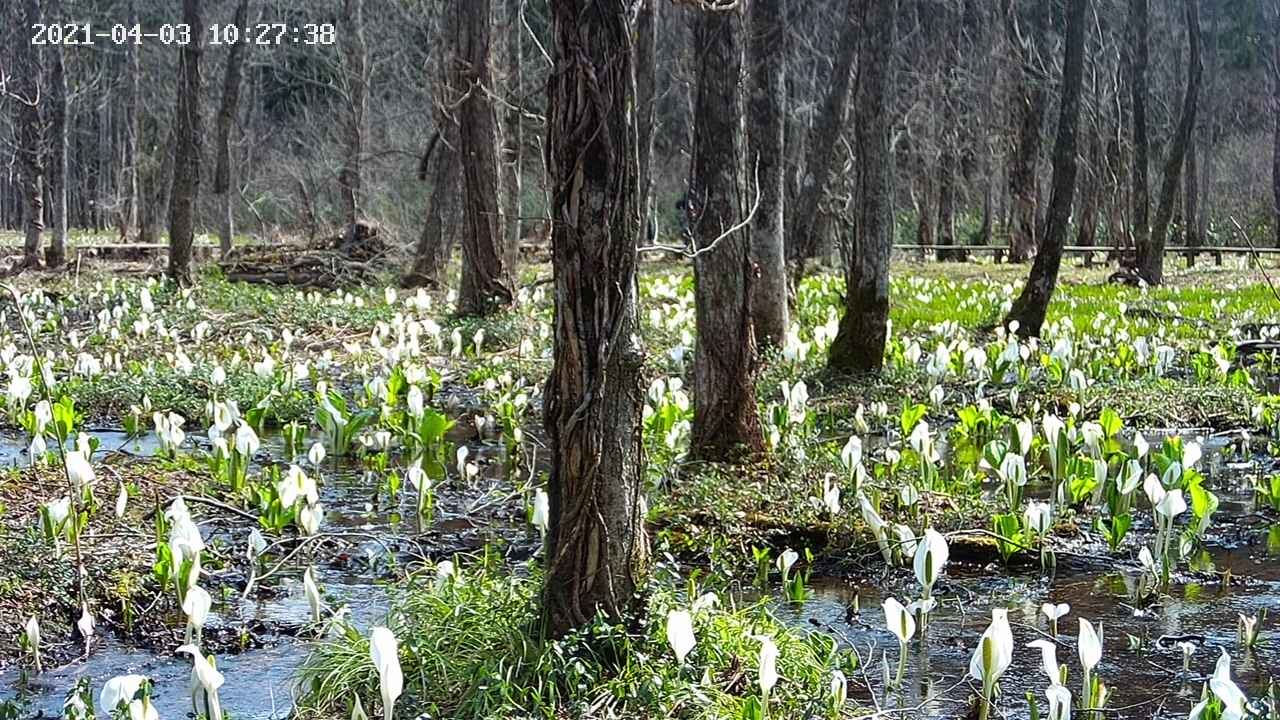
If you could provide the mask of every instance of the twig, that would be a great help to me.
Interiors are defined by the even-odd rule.
[[[1280,295],[1263,266],[1258,252],[1251,239],[1234,216],[1230,216],[1230,221],[1248,245],[1251,251],[1255,264],[1263,276],[1274,296],[1280,301]]]
[[[637,253],[656,252],[668,252],[680,255],[690,259],[694,259],[715,249],[720,242],[747,226],[752,220],[758,210],[761,200],[761,191],[759,181],[759,164],[758,157],[754,173],[756,190],[754,203],[749,212],[740,222],[732,226],[708,244],[691,252],[682,247],[656,244],[637,248]]]

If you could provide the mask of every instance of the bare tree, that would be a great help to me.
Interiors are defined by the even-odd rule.
[[[65,262],[68,233],[68,93],[66,73],[66,53],[64,44],[59,43],[50,48],[49,111],[49,134],[48,187],[52,199],[49,216],[53,227],[45,254],[46,265],[51,268],[59,267]],[[63,0],[49,0],[47,7],[49,21],[64,22]]]
[[[891,149],[893,70],[898,0],[861,0],[862,26],[867,34],[859,50],[860,86],[858,194],[855,245],[847,251],[845,306],[836,337],[828,350],[828,367],[843,372],[877,371],[882,367],[888,331],[889,302],[888,293],[890,260],[893,238],[893,163]]]
[[[44,126],[41,110],[43,90],[40,85],[42,74],[42,61],[39,46],[24,39],[15,42],[13,48],[15,70],[10,95],[16,129],[18,159],[21,172],[22,192],[25,202],[24,222],[25,234],[22,266],[31,268],[40,267],[40,250],[44,229],[46,172],[44,158]],[[44,20],[40,0],[23,0],[20,27],[28,28]]]
[[[552,243],[555,298],[554,362],[544,400],[544,420],[552,455],[548,489],[550,515],[542,607],[543,635],[554,639],[589,623],[598,613],[618,621],[632,607],[643,584],[648,552],[643,513],[641,351],[634,339],[636,331],[636,252],[645,202],[637,159],[636,96],[630,48],[632,33],[627,5],[616,0],[551,0],[554,68],[549,86],[548,143],[547,159],[551,185]]]
[[[191,40],[180,47],[178,58],[178,86],[174,125],[173,151],[174,159],[169,221],[169,257],[168,274],[172,280],[181,284],[190,284],[192,280],[190,265],[194,235],[194,213],[199,191],[202,136],[200,101],[202,81],[200,63],[205,32],[201,12],[201,0],[183,0],[183,22],[190,28]]]
[[[364,148],[368,107],[369,61],[364,31],[364,0],[343,0],[342,33],[341,31],[345,101],[342,124],[344,156],[338,179],[341,193],[345,220],[352,228],[363,212],[362,197]]]
[[[490,0],[472,0],[461,4],[457,62],[460,91],[464,93],[459,110],[461,159],[464,181],[466,227],[462,237],[463,261],[457,312],[463,315],[488,315],[513,301],[510,272],[504,256],[498,202],[498,184],[497,135],[494,107],[487,93],[493,87],[490,63]]]
[[[1130,0],[1128,20],[1131,86],[1133,162],[1132,179],[1133,212],[1132,231],[1134,246],[1141,249],[1147,245],[1150,234],[1149,163],[1149,143],[1146,105],[1148,92],[1147,81],[1147,71],[1149,60],[1149,16],[1148,0]]]
[[[841,35],[827,91],[808,139],[808,151],[803,173],[803,179],[794,206],[788,209],[790,213],[787,251],[793,274],[797,277],[803,274],[804,261],[816,255],[818,249],[817,220],[820,201],[827,191],[831,166],[844,121],[851,91],[854,59],[857,55],[858,35],[856,21],[860,0],[848,0],[844,17],[840,23]]]
[[[230,45],[224,74],[222,96],[217,116],[216,141],[216,166],[212,193],[222,198],[220,233],[220,251],[224,257],[231,249],[234,236],[234,196],[232,192],[234,170],[232,166],[231,141],[233,123],[238,111],[240,91],[242,83],[243,67],[250,43],[246,42],[237,42]],[[249,0],[238,0],[233,20],[235,27],[246,27],[248,23]]]
[[[1008,42],[1013,46],[1019,59],[1018,82],[1018,103],[1014,112],[1017,133],[1008,173],[1008,187],[1013,207],[1010,234],[1010,261],[1023,263],[1034,255],[1038,246],[1037,225],[1039,198],[1038,172],[1042,128],[1047,96],[1040,52],[1045,45],[1050,4],[1039,0],[1029,0],[1030,18],[1025,32],[1019,21],[1018,4],[1015,0],[1006,7],[1006,25]]]
[[[786,56],[782,53],[787,0],[755,0],[749,5],[750,37],[748,45],[750,72],[748,112],[748,171],[758,184],[754,191],[759,194],[759,201],[750,228],[750,252],[755,274],[752,297],[752,316],[756,337],[761,346],[776,346],[782,344],[789,325],[784,227],[784,158],[785,76]]]
[[[521,238],[523,149],[524,139],[522,114],[523,110],[523,32],[520,19],[522,0],[504,0],[506,28],[506,111],[503,115],[503,140],[501,164],[502,176],[502,221],[501,228],[506,264],[513,272],[518,263]]]
[[[1089,0],[1068,0],[1059,120],[1052,161],[1053,168],[1049,207],[1042,243],[1027,281],[1004,321],[1006,325],[1018,322],[1017,333],[1024,337],[1038,336],[1041,331],[1059,272],[1074,199],[1077,173],[1077,131],[1083,85],[1083,61]]]
[[[1142,279],[1152,285],[1160,285],[1163,279],[1164,253],[1170,223],[1177,199],[1177,191],[1182,178],[1183,162],[1194,131],[1202,72],[1198,0],[1185,0],[1185,11],[1189,48],[1186,89],[1178,123],[1165,164],[1159,203],[1147,242],[1138,246],[1137,270]]]
[[[727,5],[717,0],[703,0],[695,18],[698,62],[689,199],[686,210],[695,248],[694,268],[697,340],[694,365],[694,414],[692,444],[694,454],[709,460],[726,460],[763,450],[763,436],[757,408],[755,386],[758,359],[751,312],[752,282],[741,149],[740,121],[743,105],[740,78],[742,68],[744,7]]]

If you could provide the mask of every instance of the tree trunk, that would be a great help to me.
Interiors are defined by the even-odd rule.
[[[22,192],[25,199],[24,219],[25,235],[22,266],[32,268],[40,267],[40,250],[45,224],[45,195],[44,128],[40,105],[42,93],[39,83],[42,76],[40,47],[23,38],[14,45],[16,77],[12,78],[14,95],[11,99],[15,112],[14,123],[16,127],[17,151],[22,181]],[[24,0],[21,28],[29,28],[35,23],[44,21],[39,0]]]
[[[369,69],[367,45],[365,41],[363,15],[364,0],[344,0],[341,34],[344,39],[342,45],[345,87],[347,104],[342,122],[344,141],[343,164],[338,177],[345,219],[348,225],[353,225],[360,219],[362,211],[362,168],[368,100]]]
[[[936,260],[941,261],[956,261],[963,260],[963,251],[957,249],[955,214],[955,203],[956,159],[955,154],[949,144],[951,139],[944,137],[942,141],[948,144],[941,154],[939,165],[939,188],[937,226],[937,241]]]
[[[747,170],[759,199],[750,228],[751,260],[755,273],[751,303],[755,336],[762,347],[778,346],[783,342],[789,323],[784,229],[783,225],[784,181],[784,134],[785,58],[782,54],[786,0],[755,0],[749,5],[750,23],[749,57],[750,91],[747,116],[749,148],[747,159]]]
[[[788,260],[796,277],[802,276],[804,262],[816,254],[819,244],[815,226],[820,202],[827,189],[831,164],[837,153],[833,151],[839,140],[851,92],[853,63],[857,54],[858,38],[856,19],[860,0],[848,0],[845,16],[840,26],[840,39],[828,90],[808,139],[808,151],[803,172],[803,179],[791,217],[787,250]]]
[[[129,43],[125,47],[126,59],[126,82],[124,152],[122,185],[125,193],[121,232],[121,242],[140,233],[141,213],[141,192],[139,174],[140,155],[139,150],[141,113],[139,108],[140,86],[140,45]],[[130,28],[138,23],[135,0],[129,0],[127,19]]]
[[[1272,6],[1272,88],[1271,109],[1273,116],[1273,145],[1272,186],[1274,206],[1273,225],[1274,223],[1275,247],[1280,248],[1280,6]]]
[[[51,197],[50,218],[53,227],[45,254],[46,265],[51,268],[59,267],[65,262],[68,233],[68,130],[67,126],[68,108],[68,98],[65,63],[65,45],[57,44],[51,50],[50,100],[49,139],[48,185]],[[47,6],[48,17],[56,23],[65,20],[63,15],[62,0],[50,0]]]
[[[502,222],[503,244],[507,266],[514,273],[518,264],[521,239],[521,217],[523,134],[522,112],[523,94],[523,34],[519,16],[522,0],[505,0],[505,11],[507,24],[506,63],[508,107],[505,113],[502,154],[503,213]]]
[[[840,372],[875,372],[882,367],[888,334],[890,258],[893,240],[893,165],[891,142],[894,74],[893,61],[896,42],[897,0],[862,0],[866,37],[862,44],[859,61],[861,77],[860,122],[858,126],[858,146],[862,152],[859,173],[855,245],[847,255],[845,306],[836,337],[829,348],[828,366]]]
[[[224,258],[231,249],[234,236],[234,196],[232,189],[234,185],[231,149],[231,136],[233,123],[238,111],[243,66],[249,46],[248,42],[237,42],[230,46],[225,70],[222,97],[217,117],[216,154],[216,166],[214,179],[213,194],[222,197],[220,233],[220,250]],[[235,26],[242,28],[248,26],[248,10],[249,0],[239,0],[233,19]]]
[[[1031,0],[1030,34],[1024,37],[1018,24],[1016,3],[1007,9],[1006,26],[1009,41],[1019,56],[1019,103],[1016,113],[1017,137],[1008,172],[1008,188],[1012,203],[1012,217],[1010,231],[1010,262],[1025,262],[1036,254],[1039,239],[1037,235],[1037,220],[1039,204],[1038,171],[1043,117],[1047,99],[1046,84],[1041,72],[1039,54],[1046,45],[1049,6],[1042,0]]]
[[[1159,203],[1148,242],[1138,248],[1138,273],[1149,285],[1160,285],[1163,278],[1164,251],[1170,222],[1177,197],[1177,191],[1182,176],[1183,162],[1195,126],[1200,84],[1202,76],[1198,0],[1185,0],[1185,8],[1189,46],[1187,85],[1178,125],[1166,160]]]
[[[1199,177],[1200,173],[1197,152],[1198,141],[1193,135],[1188,144],[1184,174],[1184,210],[1185,244],[1190,248],[1201,247],[1202,241],[1199,232],[1200,225],[1199,220]],[[1196,255],[1193,251],[1187,254],[1189,268],[1194,266]]]
[[[512,302],[511,278],[504,258],[498,203],[498,173],[496,120],[493,106],[484,89],[493,87],[490,63],[490,0],[472,0],[461,4],[457,63],[460,91],[466,94],[459,110],[461,159],[464,181],[466,227],[463,234],[463,260],[457,312],[461,315],[485,316]]]
[[[183,0],[183,22],[189,26],[193,40],[179,49],[177,99],[174,124],[173,174],[169,216],[169,256],[168,275],[174,281],[183,285],[191,283],[191,251],[194,238],[194,213],[199,190],[202,135],[200,102],[201,94],[201,77],[200,62],[205,32],[201,15],[201,0]]]
[[[647,204],[642,208],[646,236],[656,233],[656,202],[652,193],[654,172],[652,160],[654,149],[657,108],[657,29],[659,0],[641,0],[642,4],[637,15],[636,25],[635,68],[637,83],[637,123],[639,138],[639,169],[642,194]]]
[[[692,453],[705,460],[731,460],[742,453],[753,454],[763,450],[763,435],[757,409],[755,387],[757,357],[751,309],[752,277],[748,232],[736,227],[745,217],[740,128],[743,104],[739,81],[742,67],[743,8],[721,11],[701,10],[695,18],[698,59],[691,174],[686,209],[697,255],[694,260],[697,341],[694,368],[694,418],[692,432]]]
[[[442,285],[442,274],[452,253],[454,238],[458,230],[458,211],[456,199],[460,179],[457,146],[457,129],[442,113],[439,118],[440,137],[434,150],[431,174],[431,189],[425,223],[416,247],[414,264],[411,270],[402,280],[401,285],[406,288],[425,287],[438,287]]]
[[[1133,166],[1132,173],[1133,195],[1133,243],[1140,253],[1148,245],[1150,233],[1149,166],[1149,144],[1146,112],[1149,27],[1148,29],[1148,0],[1130,0],[1128,21],[1129,31],[1133,136]]]
[[[1089,0],[1068,0],[1063,68],[1062,94],[1057,135],[1053,152],[1052,186],[1043,242],[1026,283],[1007,316],[1004,324],[1018,323],[1017,332],[1022,337],[1039,336],[1056,283],[1069,226],[1077,176],[1077,130],[1083,84],[1083,61]]]
[[[645,202],[637,160],[636,93],[629,49],[632,38],[625,5],[607,0],[551,0],[554,66],[549,83],[547,166],[551,184],[553,273],[555,286],[554,361],[545,396],[544,421],[552,457],[548,486],[549,514],[542,610],[543,638],[557,638],[587,625],[598,613],[618,622],[634,608],[648,568],[648,545],[644,528],[641,420],[643,400],[641,381],[642,353],[636,341],[636,252]]]

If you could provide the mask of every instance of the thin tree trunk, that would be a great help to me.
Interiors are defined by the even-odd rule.
[[[183,0],[183,22],[189,26],[193,40],[179,49],[177,100],[175,118],[173,174],[169,218],[169,255],[168,276],[178,284],[190,284],[192,280],[191,267],[191,253],[194,236],[194,213],[199,191],[202,135],[200,103],[201,91],[201,77],[200,62],[205,32],[201,15],[201,0]]]
[[[367,46],[365,41],[363,16],[364,0],[344,0],[341,35],[344,39],[342,46],[347,104],[342,123],[344,142],[343,164],[338,177],[346,223],[352,227],[360,218],[363,210],[362,188],[365,130],[368,102],[369,67]]]
[[[1065,240],[1068,232],[1077,176],[1077,130],[1083,84],[1083,61],[1089,0],[1068,0],[1063,68],[1062,94],[1057,135],[1053,152],[1053,175],[1049,207],[1043,242],[1025,286],[1005,319],[1005,324],[1018,323],[1017,333],[1024,337],[1038,336],[1042,328],[1060,268]]]
[[[855,244],[848,254],[846,302],[836,337],[829,348],[828,365],[834,370],[845,372],[874,372],[882,368],[888,333],[890,260],[893,238],[893,163],[891,145],[893,94],[893,60],[896,42],[897,0],[862,0],[864,16],[862,26],[868,35],[862,44],[859,61],[861,77],[860,122],[858,126],[858,146],[861,150]]]
[[[68,236],[68,130],[67,126],[68,100],[65,61],[65,45],[59,44],[51,48],[50,100],[49,137],[50,156],[48,166],[48,185],[51,197],[50,218],[53,227],[45,254],[46,265],[51,268],[60,267],[65,261]],[[59,23],[63,17],[62,0],[50,0],[47,7],[49,17]]]
[[[1160,285],[1163,279],[1164,248],[1182,174],[1184,158],[1195,127],[1200,84],[1202,76],[1198,0],[1185,0],[1186,21],[1188,26],[1189,53],[1187,82],[1181,114],[1165,165],[1160,198],[1148,243],[1139,246],[1138,273],[1149,285]]]
[[[1037,218],[1039,210],[1039,192],[1038,171],[1044,110],[1047,103],[1046,84],[1041,72],[1039,54],[1046,43],[1049,8],[1044,0],[1031,0],[1030,34],[1024,37],[1018,24],[1016,3],[1011,3],[1007,11],[1006,25],[1009,42],[1019,54],[1019,103],[1016,114],[1017,134],[1015,147],[1008,172],[1008,188],[1012,203],[1012,215],[1010,231],[1010,262],[1025,262],[1036,254],[1039,241],[1037,233]]]
[[[939,188],[937,226],[937,241],[936,260],[941,261],[954,261],[963,260],[962,251],[957,249],[955,210],[956,157],[949,144],[942,152],[939,163]],[[943,143],[951,143],[950,139],[944,138]]]
[[[1148,0],[1130,0],[1129,11],[1129,32],[1132,105],[1133,141],[1134,150],[1132,175],[1133,193],[1133,228],[1132,233],[1134,245],[1141,252],[1148,244],[1150,235],[1149,162],[1149,144],[1146,113],[1147,89],[1147,70],[1149,58]]]
[[[761,347],[777,346],[783,342],[789,324],[783,211],[784,191],[785,58],[782,54],[786,0],[754,0],[749,7],[750,26],[749,55],[750,91],[747,116],[749,148],[747,159],[747,173],[753,178],[752,187],[760,198],[750,228],[751,261],[755,272],[751,302],[755,335]]]
[[[213,194],[221,197],[220,251],[224,258],[231,249],[234,237],[234,194],[232,193],[234,168],[231,152],[231,138],[233,123],[238,111],[239,98],[242,81],[243,67],[249,46],[248,42],[237,42],[230,46],[225,70],[222,97],[217,117],[216,153],[217,159],[214,179]],[[239,0],[233,20],[236,27],[246,27],[248,23],[248,10],[249,0]]]
[[[637,83],[637,122],[639,137],[639,169],[642,192],[647,204],[642,208],[646,235],[656,233],[655,217],[656,203],[652,190],[654,181],[653,159],[657,110],[657,32],[658,10],[661,0],[641,0],[642,4],[637,15],[636,25],[635,68]]]
[[[746,213],[740,130],[743,102],[739,81],[742,66],[744,13],[741,6],[732,10],[699,12],[695,18],[698,59],[691,174],[687,210],[695,248],[694,270],[697,337],[694,367],[694,418],[692,430],[692,452],[706,460],[726,460],[763,451],[763,436],[757,409],[755,386],[757,357],[751,309],[752,283],[748,233],[739,227]]]
[[[1202,243],[1199,233],[1199,215],[1200,211],[1199,202],[1199,168],[1197,148],[1199,144],[1193,133],[1188,145],[1183,179],[1184,187],[1184,210],[1185,244],[1190,248],[1200,247]],[[1195,252],[1189,252],[1187,256],[1189,268],[1194,266],[1196,257]]]
[[[126,59],[126,81],[124,151],[122,184],[125,194],[122,218],[121,242],[140,233],[141,193],[139,174],[140,161],[138,148],[140,137],[139,89],[140,79],[139,44],[129,43],[125,47]],[[138,22],[135,1],[129,0],[127,17],[130,28]]]
[[[490,63],[490,0],[470,0],[459,7],[460,18],[457,71],[460,81],[459,90],[466,94],[459,109],[461,160],[464,182],[466,228],[463,234],[463,261],[457,312],[461,315],[485,316],[512,302],[511,278],[504,258],[498,203],[498,172],[496,119],[493,106],[484,89],[493,87]]]
[[[557,638],[589,624],[599,613],[617,623],[634,610],[648,564],[648,545],[644,527],[641,420],[643,400],[640,378],[643,357],[636,338],[636,251],[645,201],[637,159],[636,92],[630,54],[631,32],[624,4],[602,0],[551,0],[554,66],[549,85],[547,166],[551,184],[553,273],[555,286],[554,361],[544,401],[544,421],[552,458],[548,485],[549,513],[542,608],[543,638]]]
[[[831,163],[837,154],[833,151],[837,144],[843,126],[851,92],[853,63],[857,55],[858,37],[855,21],[860,0],[848,0],[844,19],[840,25],[840,39],[828,89],[808,139],[808,152],[803,172],[803,180],[791,218],[792,225],[789,229],[787,250],[788,260],[796,277],[802,276],[804,262],[818,252],[819,243],[815,227],[820,202],[828,187]]]

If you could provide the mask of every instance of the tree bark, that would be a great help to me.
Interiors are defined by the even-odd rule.
[[[12,78],[14,96],[11,100],[14,107],[17,145],[16,153],[21,171],[25,232],[22,267],[37,268],[41,265],[40,251],[45,225],[45,197],[44,126],[40,105],[43,94],[39,82],[43,72],[39,46],[29,42],[29,38],[20,38],[13,49],[15,55],[16,77]],[[33,24],[44,21],[40,0],[24,0],[21,28],[30,28]]]
[[[178,84],[174,128],[173,174],[169,218],[169,256],[168,275],[174,281],[183,285],[192,283],[191,264],[191,251],[194,238],[194,212],[199,190],[202,135],[200,103],[201,91],[201,74],[200,63],[205,32],[201,15],[201,0],[183,0],[183,22],[190,27],[191,41],[180,48],[178,62]]]
[[[48,184],[51,197],[50,214],[52,229],[45,253],[45,264],[51,268],[59,267],[65,262],[68,233],[68,130],[67,126],[68,110],[68,98],[65,61],[65,45],[57,44],[51,48],[50,98]],[[63,0],[50,0],[47,6],[48,16],[51,22],[66,22],[62,9]]]
[[[1129,0],[1129,32],[1133,136],[1133,166],[1132,173],[1133,197],[1133,225],[1132,232],[1134,247],[1140,249],[1146,247],[1150,236],[1149,161],[1149,142],[1146,113],[1147,87],[1147,71],[1149,60],[1148,0]]]
[[[461,4],[457,64],[457,75],[460,80],[459,90],[465,94],[459,110],[461,158],[464,180],[466,226],[462,237],[463,261],[457,312],[461,315],[486,316],[513,302],[511,279],[502,248],[498,196],[497,136],[494,109],[484,89],[493,87],[490,63],[490,0],[470,0]]]
[[[1199,144],[1193,133],[1188,145],[1183,180],[1184,188],[1184,214],[1185,242],[1188,247],[1194,248],[1203,245],[1199,231],[1200,226],[1199,179],[1200,173],[1197,148]],[[1187,254],[1189,267],[1194,266],[1196,255],[1193,251]]]
[[[363,0],[344,0],[342,24],[344,76],[347,103],[342,123],[344,142],[343,164],[338,177],[346,223],[351,227],[359,220],[363,209],[362,204],[363,159],[368,98],[369,68],[367,46],[364,35]]]
[[[784,187],[785,57],[782,52],[787,0],[755,0],[749,5],[750,27],[749,55],[750,91],[747,116],[749,149],[747,159],[747,171],[754,180],[753,189],[760,198],[750,228],[751,260],[755,274],[751,301],[753,324],[757,340],[762,347],[778,346],[783,342],[789,323],[784,229],[783,222]]]
[[[1083,84],[1083,61],[1089,0],[1068,0],[1059,123],[1053,153],[1052,186],[1043,242],[1026,283],[1005,319],[1004,324],[1018,323],[1017,332],[1022,337],[1039,336],[1058,277],[1065,241],[1069,228],[1077,174],[1077,130]]]
[[[1012,203],[1012,217],[1010,231],[1010,262],[1025,262],[1036,254],[1038,244],[1037,225],[1039,202],[1038,172],[1043,118],[1047,99],[1046,84],[1040,70],[1039,53],[1046,43],[1049,7],[1043,0],[1030,0],[1031,8],[1029,35],[1023,35],[1019,27],[1016,3],[1011,3],[1007,10],[1006,25],[1008,39],[1019,55],[1019,103],[1016,113],[1017,137],[1008,172],[1008,188]]]
[[[893,240],[893,162],[891,144],[893,93],[893,60],[896,42],[897,0],[861,0],[864,14],[863,27],[868,35],[863,42],[859,60],[861,79],[860,119],[857,140],[860,154],[855,245],[847,254],[845,306],[836,337],[829,348],[828,367],[839,372],[876,372],[882,367],[888,334],[890,258]]]
[[[1272,186],[1274,209],[1273,222],[1275,239],[1274,246],[1280,249],[1280,6],[1272,5],[1272,86],[1271,109],[1273,116],[1273,143]]]
[[[1200,84],[1202,76],[1198,0],[1185,0],[1185,14],[1187,25],[1189,47],[1187,84],[1178,124],[1165,165],[1159,202],[1148,242],[1138,247],[1138,273],[1149,285],[1160,285],[1163,279],[1164,251],[1170,222],[1178,195],[1177,190],[1182,177],[1183,161],[1195,127]]]
[[[522,0],[505,0],[505,11],[507,24],[506,55],[507,94],[510,105],[504,115],[502,158],[502,214],[503,244],[507,265],[513,273],[518,264],[521,240],[523,128],[522,116],[523,90],[523,34],[519,16]]]
[[[225,69],[222,96],[217,117],[216,142],[216,166],[214,178],[213,194],[221,197],[220,251],[224,257],[230,252],[234,237],[234,214],[233,173],[231,149],[231,138],[233,123],[238,111],[240,90],[242,82],[243,66],[250,44],[246,42],[236,42],[230,46]],[[249,0],[239,0],[233,19],[234,26],[242,28],[248,26],[248,10]]]
[[[860,0],[848,0],[844,19],[840,24],[840,42],[838,46],[828,90],[808,139],[808,151],[803,172],[802,185],[797,194],[797,201],[791,215],[787,252],[793,275],[802,276],[804,262],[818,252],[819,243],[815,227],[820,202],[827,189],[835,148],[842,130],[851,92],[853,63],[858,50],[858,35],[856,21]]]
[[[642,0],[636,21],[635,69],[637,85],[637,123],[639,139],[639,169],[642,192],[647,204],[642,208],[647,236],[657,232],[655,215],[656,205],[652,190],[654,182],[653,158],[657,112],[657,29],[659,0]]]
[[[554,361],[545,396],[544,421],[552,456],[548,486],[549,514],[542,610],[543,638],[557,638],[586,625],[600,613],[617,622],[635,608],[648,568],[648,546],[644,526],[641,422],[643,398],[640,377],[643,355],[636,342],[636,252],[645,202],[637,159],[636,97],[626,5],[608,0],[551,0],[554,66],[549,85],[547,165],[551,184],[552,245],[555,292]]]
[[[434,160],[430,174],[431,190],[425,222],[416,247],[413,268],[402,279],[402,287],[441,287],[443,272],[452,253],[454,238],[458,230],[457,190],[461,177],[458,164],[457,131],[452,122],[441,114],[439,128],[440,136],[433,154]]]
[[[704,460],[723,461],[763,451],[763,436],[757,409],[755,387],[757,356],[751,309],[752,285],[749,239],[743,228],[734,229],[745,217],[740,124],[743,102],[739,81],[742,67],[743,7],[727,10],[703,10],[695,16],[698,59],[691,174],[686,210],[695,247],[694,270],[697,338],[694,367],[694,418],[692,430],[692,452]]]
[[[936,260],[941,261],[959,261],[964,259],[963,251],[957,248],[955,209],[956,156],[949,144],[951,139],[944,137],[942,141],[948,144],[944,149],[939,160],[939,185],[937,227],[937,241]]]

